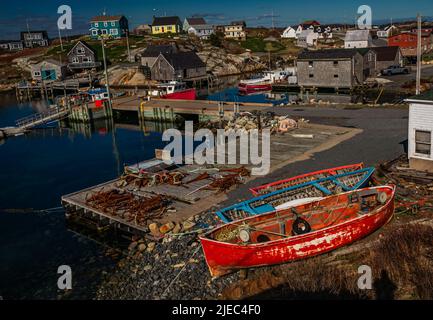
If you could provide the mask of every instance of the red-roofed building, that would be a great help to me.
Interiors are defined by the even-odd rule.
[[[399,46],[401,49],[404,56],[416,56],[417,44],[417,33],[408,32],[406,33],[402,33],[392,36],[388,37],[388,46]],[[422,51],[423,53],[433,49],[433,34],[430,32],[423,32],[422,35]]]

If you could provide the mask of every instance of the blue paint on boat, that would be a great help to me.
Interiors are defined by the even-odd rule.
[[[337,175],[308,182],[283,189],[245,201],[218,211],[216,214],[223,222],[227,223],[231,222],[230,218],[225,213],[229,211],[236,210],[243,211],[252,216],[272,212],[276,210],[272,205],[265,202],[269,198],[286,192],[312,185],[324,193],[325,196],[334,194],[329,190],[321,185],[319,184],[322,182],[326,182],[330,181],[339,186],[346,192],[359,189],[367,186],[375,169],[373,166],[348,173]],[[364,172],[364,178],[359,181],[354,187],[349,187],[337,180],[337,179],[359,174]],[[264,201],[263,205],[254,208],[249,205],[259,201]]]

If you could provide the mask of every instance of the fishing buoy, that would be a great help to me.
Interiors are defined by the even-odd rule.
[[[381,204],[385,204],[387,201],[387,194],[384,192],[380,192],[382,193],[379,193],[377,197],[377,201]]]
[[[246,243],[249,242],[250,238],[250,233],[248,229],[241,229],[239,232],[239,238],[240,238],[242,242]]]

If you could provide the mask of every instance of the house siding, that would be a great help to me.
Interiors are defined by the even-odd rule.
[[[411,167],[418,170],[424,170],[428,171],[433,172],[433,148],[430,149],[430,156],[426,155],[420,155],[415,152],[415,130],[430,131],[433,135],[433,100],[431,104],[411,103],[409,110],[408,154],[409,159]],[[433,142],[433,136],[432,139]]]
[[[363,63],[361,55],[357,54],[353,59],[337,60],[297,60],[298,80],[298,85],[306,87],[351,88],[360,82],[362,83],[364,78],[363,75]],[[310,61],[313,61],[313,67],[310,67]],[[338,61],[338,65],[334,65],[334,61]],[[311,73],[314,78],[309,78]],[[336,75],[339,77],[334,77]]]

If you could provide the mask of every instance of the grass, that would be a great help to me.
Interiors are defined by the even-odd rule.
[[[281,42],[270,42],[272,41],[267,42],[262,39],[263,38],[257,37],[248,37],[246,40],[241,43],[241,45],[244,49],[248,49],[252,51],[253,52],[268,52],[266,51],[277,52],[283,50],[286,48]]]
[[[376,239],[369,248],[355,250],[332,259],[325,255],[279,266],[252,270],[248,278],[232,285],[224,289],[223,298],[228,299],[240,299],[244,298],[263,299],[381,299],[389,300],[394,299],[433,299],[433,275],[431,271],[433,267],[433,227],[420,224],[405,224],[386,231],[380,239]],[[359,277],[358,268],[361,264],[371,267],[373,279],[372,290],[360,290],[357,285]]]

